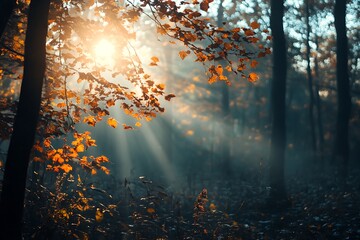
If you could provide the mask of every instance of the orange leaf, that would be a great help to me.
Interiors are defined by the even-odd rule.
[[[159,61],[158,57],[154,56],[151,58],[152,62],[156,63],[159,62]]]
[[[252,21],[250,25],[252,29],[256,29],[260,27],[260,24],[258,22],[254,21],[253,22]]]
[[[51,141],[47,138],[46,138],[43,143],[44,145],[44,147],[49,148],[51,145]]]
[[[155,213],[155,209],[153,208],[147,208],[147,212],[151,214]]]
[[[217,74],[221,76],[223,73],[223,67],[220,65],[218,65],[215,70],[216,70]]]
[[[200,3],[200,9],[204,11],[207,11],[209,8],[209,3],[205,1],[204,1]]]
[[[94,127],[96,125],[96,121],[94,117],[92,116],[88,116],[84,118],[83,122],[88,124],[89,125]]]
[[[85,148],[83,144],[79,144],[76,148],[76,152],[84,152]]]
[[[248,79],[250,82],[254,82],[258,80],[259,78],[259,76],[255,73],[251,72],[253,73],[250,73]]]
[[[252,68],[256,68],[256,67],[258,63],[256,60],[252,60],[250,65]]]
[[[143,125],[139,122],[136,122],[135,126],[140,127]]]
[[[117,122],[114,118],[109,118],[107,121],[108,125],[114,128],[116,128],[118,123]]]
[[[181,51],[180,50],[179,55],[182,60],[186,59],[184,58],[189,55],[190,51],[189,50],[187,51]]]
[[[71,171],[72,170],[72,166],[68,164],[64,164],[60,166],[60,167],[63,171],[67,173]]]
[[[92,169],[91,172],[92,175],[94,175],[98,172],[94,169]]]
[[[107,107],[110,107],[115,105],[115,101],[113,99],[109,99],[106,103]]]

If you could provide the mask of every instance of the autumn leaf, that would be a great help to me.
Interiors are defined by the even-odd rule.
[[[92,175],[94,175],[98,172],[94,169],[92,169],[91,172]]]
[[[221,76],[223,73],[223,67],[220,65],[218,65],[215,70],[216,70],[217,74]]]
[[[33,160],[35,162],[42,162],[42,159],[39,157],[34,157]]]
[[[139,122],[136,122],[135,125],[137,127],[141,127],[143,125]]]
[[[206,12],[209,8],[209,4],[206,0],[200,3],[200,9]]]
[[[154,208],[147,208],[147,212],[151,214],[154,214],[156,212]]]
[[[109,101],[108,99],[106,103],[107,107],[115,106],[113,105],[115,105],[115,101],[113,99],[109,99]]]
[[[104,214],[98,207],[95,214],[95,218],[97,222],[101,222],[103,220]]]
[[[252,29],[257,29],[261,26],[260,25],[258,22],[254,21],[253,22],[252,21],[250,25]]]
[[[257,68],[255,67],[259,64],[258,63],[256,60],[252,60],[250,66],[253,68]]]
[[[209,84],[211,84],[215,83],[218,77],[215,75],[214,75],[210,77],[208,81]]]
[[[157,84],[156,87],[161,90],[164,90],[165,88],[165,84],[161,83],[162,84]]]
[[[64,164],[59,167],[63,170],[63,171],[67,173],[71,171],[73,170],[71,169],[73,169],[71,165],[67,164]]]
[[[190,53],[189,49],[188,51],[181,51],[180,50],[179,55],[182,60],[186,59],[184,58],[190,54]]]
[[[122,124],[124,129],[126,130],[130,130],[134,128],[133,127],[125,124]]]
[[[51,141],[47,138],[46,138],[43,143],[44,145],[44,147],[49,148],[51,145]]]
[[[65,102],[61,102],[57,104],[57,107],[59,108],[63,108],[67,105],[66,104]]]
[[[253,36],[255,34],[254,31],[250,30],[251,29],[246,29],[245,31],[245,35],[248,36]]]
[[[165,100],[169,101],[176,96],[173,94],[169,94],[165,96]]]
[[[76,148],[76,152],[84,152],[85,148],[83,144],[79,144]]]
[[[96,121],[94,117],[92,116],[88,116],[84,118],[83,122],[86,123],[91,126],[95,127],[96,123]]]
[[[114,128],[116,128],[118,123],[117,122],[114,118],[108,118],[107,122],[109,126],[110,126]]]
[[[259,76],[255,73],[251,72],[253,73],[250,73],[248,79],[250,82],[254,82],[258,80],[259,78]]]
[[[159,61],[158,57],[154,56],[152,58],[151,56],[152,63],[151,61],[150,66],[157,66],[157,64]]]

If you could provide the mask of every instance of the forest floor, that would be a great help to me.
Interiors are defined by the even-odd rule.
[[[49,195],[45,193],[37,194],[35,198],[28,197],[25,239],[186,239],[287,239],[360,239],[360,175],[354,172],[349,178],[346,190],[339,188],[332,176],[318,176],[309,180],[300,177],[288,179],[287,184],[289,206],[283,209],[268,208],[266,202],[269,189],[266,185],[256,179],[235,179],[228,181],[213,177],[208,180],[202,180],[181,190],[163,187],[144,177],[136,178],[124,182],[107,185],[106,190],[95,188],[93,184],[77,184],[77,189],[66,192],[62,187],[63,197],[55,192]],[[204,200],[204,209],[194,208],[203,188],[207,188],[207,197],[199,200]],[[111,195],[107,193],[115,189],[119,189],[118,194]]]

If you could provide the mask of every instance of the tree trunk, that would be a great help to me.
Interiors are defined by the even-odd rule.
[[[319,71],[318,58],[316,55],[315,62],[315,97],[317,118],[317,122],[319,138],[318,137],[319,141],[320,161],[320,169],[323,169],[324,159],[324,134],[322,116],[321,99],[319,95],[320,86]],[[318,49],[318,36],[316,36],[315,40],[316,46],[317,51]]]
[[[3,34],[7,24],[10,18],[12,12],[15,6],[16,2],[15,0],[1,0],[0,3],[0,38],[1,38]]]
[[[39,114],[45,68],[45,60],[46,50],[45,50],[47,31],[47,23],[50,0],[32,0],[30,4],[28,18],[28,24],[25,43],[24,74],[20,93],[20,97],[9,147],[5,168],[1,198],[1,216],[0,233],[3,239],[9,239],[14,240],[21,239],[22,222],[27,172],[31,151],[34,141]]]
[[[223,132],[221,142],[222,150],[221,154],[223,163],[223,168],[224,172],[228,177],[231,172],[231,166],[230,168],[231,160],[230,152],[231,138],[229,128],[232,126],[230,116],[230,112],[229,89],[228,85],[223,82],[222,81],[221,100],[221,106],[223,118]],[[217,19],[217,24],[218,28],[223,26],[224,18],[224,9],[222,5],[223,4],[223,0],[221,0],[219,4]],[[221,60],[220,63],[224,69],[227,63],[225,60]],[[225,76],[225,72],[224,70],[224,74]]]
[[[306,10],[306,25],[307,29],[306,40],[306,49],[307,71],[308,88],[309,92],[309,120],[310,124],[311,146],[311,155],[310,153],[311,158],[309,162],[309,163],[313,163],[314,157],[317,150],[316,143],[315,123],[314,122],[314,102],[313,85],[313,81],[311,69],[310,63],[311,65],[310,57],[311,51],[309,41],[310,43],[310,33],[311,31],[309,19],[310,17],[309,0],[306,0],[305,4]]]
[[[349,158],[349,140],[348,138],[349,132],[348,128],[351,111],[351,99],[349,85],[348,56],[348,40],[346,34],[346,0],[336,0],[334,12],[335,24],[337,38],[336,47],[336,56],[337,64],[336,62],[337,94],[338,106],[336,128],[334,155],[339,164],[339,170],[340,176],[344,182],[347,175],[347,170]]]
[[[270,203],[277,205],[286,201],[286,192],[284,178],[284,168],[285,152],[286,136],[285,113],[286,78],[287,69],[286,48],[286,42],[283,27],[284,1],[271,0],[271,7],[270,26],[272,31],[273,41],[273,68],[271,88],[272,127],[270,153],[270,175],[269,173],[270,181]]]

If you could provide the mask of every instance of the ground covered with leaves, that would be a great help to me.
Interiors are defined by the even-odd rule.
[[[87,182],[85,178],[66,175],[56,177],[56,184],[53,189],[34,182],[29,188],[37,191],[29,191],[27,199],[25,225],[25,239],[360,239],[360,174],[353,172],[349,178],[347,187],[339,188],[334,177],[327,175],[306,180],[300,177],[289,178],[287,184],[290,205],[283,209],[278,209],[266,203],[269,187],[257,178],[234,177],[231,181],[216,177],[197,179],[186,184],[182,187],[164,186],[145,177],[126,179],[121,182],[114,180],[104,183]]]

